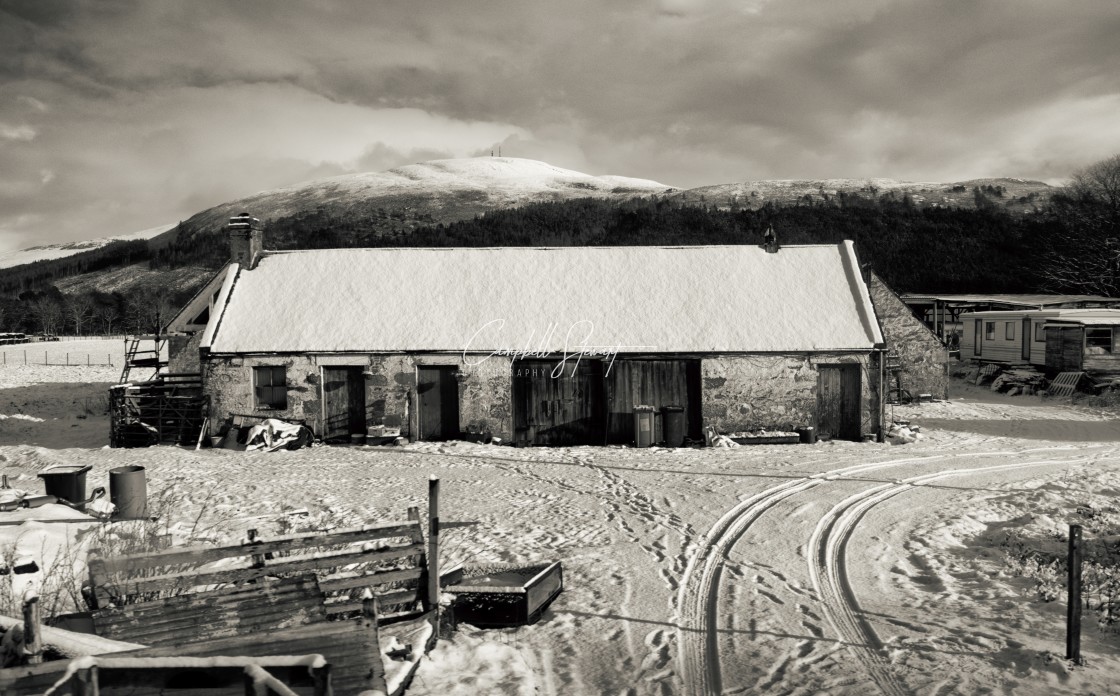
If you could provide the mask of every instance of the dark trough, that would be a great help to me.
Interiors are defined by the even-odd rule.
[[[454,607],[456,621],[460,621],[481,627],[502,627],[531,624],[539,619],[544,610],[563,589],[562,567],[560,562],[529,564],[492,564],[464,567],[462,579],[455,585],[445,587],[446,591],[456,596]]]

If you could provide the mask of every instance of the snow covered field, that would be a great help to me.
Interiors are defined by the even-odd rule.
[[[444,532],[448,562],[562,560],[567,587],[537,625],[495,632],[466,627],[424,661],[409,694],[682,694],[732,693],[1043,694],[1120,693],[1120,633],[1101,631],[1087,612],[1083,632],[1084,667],[1064,661],[1064,600],[1041,602],[1032,580],[1016,576],[1005,561],[1003,541],[1010,530],[1041,541],[1084,519],[1085,505],[1104,511],[1120,496],[1120,426],[1113,415],[1028,397],[1004,397],[954,383],[963,400],[895,408],[894,417],[922,426],[923,440],[902,446],[842,442],[700,450],[589,448],[519,449],[462,443],[419,443],[402,448],[322,447],[271,454],[161,447],[144,450],[104,450],[109,423],[97,401],[118,375],[109,368],[10,366],[0,368],[0,467],[18,487],[41,491],[36,472],[51,464],[91,463],[88,487],[107,484],[108,468],[131,464],[146,466],[150,496],[174,501],[165,522],[180,538],[238,539],[248,527],[279,531],[297,508],[308,508],[311,521],[366,522],[401,517],[409,505],[423,505],[430,473],[442,478],[441,518],[476,523]]]

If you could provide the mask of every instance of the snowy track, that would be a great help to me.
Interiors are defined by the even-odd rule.
[[[871,508],[891,497],[941,479],[1051,465],[1067,465],[1085,463],[1087,459],[1070,460],[1048,460],[944,471],[908,478],[896,483],[877,486],[853,495],[831,509],[818,523],[810,540],[809,573],[825,614],[836,633],[855,655],[883,694],[904,696],[908,691],[892,672],[880,639],[863,614],[846,572],[846,547],[857,524]]]
[[[719,640],[719,600],[722,569],[730,551],[760,517],[786,499],[835,480],[848,479],[873,471],[901,466],[921,466],[931,462],[967,458],[1023,455],[1027,453],[1071,449],[1060,447],[1013,452],[1009,451],[925,456],[854,465],[790,480],[747,498],[725,513],[710,529],[687,564],[677,597],[679,668],[685,694],[710,695],[723,693]],[[863,617],[845,570],[846,545],[859,521],[875,505],[898,494],[944,478],[1044,466],[1079,464],[1089,459],[1031,461],[982,467],[948,469],[878,485],[851,496],[827,512],[818,522],[809,543],[810,576],[827,619],[842,642],[851,645],[865,671],[884,694],[902,696],[908,692],[891,672],[889,663],[882,654],[882,642]]]

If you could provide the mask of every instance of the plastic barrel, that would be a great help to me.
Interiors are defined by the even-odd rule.
[[[635,446],[648,448],[653,445],[654,417],[655,411],[654,407],[646,405],[636,405],[634,408],[634,426]]]
[[[44,481],[46,495],[51,495],[77,505],[86,500],[86,474],[91,469],[91,465],[68,465],[51,467],[37,475]]]
[[[670,447],[682,447],[686,435],[684,407],[672,405],[662,407],[663,420],[662,424],[665,446]]]
[[[116,506],[115,519],[130,520],[147,518],[147,502],[145,469],[141,466],[126,466],[110,469],[109,476],[110,500]]]
[[[796,431],[800,437],[800,443],[809,444],[814,444],[817,440],[816,430],[814,426],[803,426],[796,429]]]

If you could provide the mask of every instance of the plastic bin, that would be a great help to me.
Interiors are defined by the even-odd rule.
[[[110,500],[117,507],[113,519],[128,520],[147,519],[146,474],[143,466],[125,466],[111,469],[109,475]]]
[[[796,429],[796,431],[799,435],[800,439],[800,443],[807,444],[812,444],[817,442],[817,434],[814,426],[803,426]]]
[[[44,481],[46,494],[65,500],[75,505],[79,505],[86,500],[86,474],[93,467],[90,465],[65,465],[51,467],[37,475]]]
[[[653,438],[655,414],[655,410],[653,406],[643,405],[634,405],[634,428],[635,446],[648,448],[652,446],[653,442]]]
[[[683,446],[686,435],[685,417],[684,408],[680,406],[672,405],[668,405],[661,408],[663,417],[662,426],[665,446],[670,447],[679,447]]]

